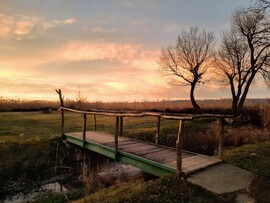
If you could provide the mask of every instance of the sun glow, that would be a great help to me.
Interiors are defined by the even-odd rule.
[[[120,90],[125,90],[126,88],[126,87],[123,83],[115,82],[109,82],[105,83],[106,85],[114,88]]]
[[[3,70],[0,70],[0,78],[9,78],[13,76],[13,74],[11,72]]]

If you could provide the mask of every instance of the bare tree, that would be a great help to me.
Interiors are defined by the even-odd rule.
[[[223,35],[222,45],[221,46],[218,54],[217,67],[221,74],[230,86],[232,97],[232,110],[234,115],[239,115],[242,111],[246,97],[252,84],[259,74],[261,74],[265,80],[269,82],[270,76],[269,61],[270,63],[270,26],[269,19],[264,10],[243,9],[239,9],[234,12],[231,24],[231,30]]]
[[[178,35],[176,46],[170,46],[167,48],[162,50],[159,62],[161,72],[167,75],[173,76],[180,85],[186,85],[190,86],[190,96],[191,102],[196,112],[200,112],[201,111],[200,107],[197,103],[194,96],[194,92],[195,88],[198,83],[205,82],[203,77],[207,70],[211,65],[214,54],[214,35],[212,32],[208,32],[204,31],[200,32],[198,28],[191,27],[188,31],[184,30]]]
[[[270,8],[270,0],[257,0],[254,7],[251,8],[258,11],[260,11],[265,10],[269,8]]]
[[[76,92],[76,105],[75,103],[76,108],[81,110],[84,109],[85,104],[87,100],[87,97],[83,95],[82,90],[81,92],[80,86],[79,88]]]

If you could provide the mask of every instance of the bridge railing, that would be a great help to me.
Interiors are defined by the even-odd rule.
[[[160,127],[160,122],[161,118],[164,119],[168,119],[179,120],[179,126],[177,138],[176,143],[176,148],[177,156],[176,154],[177,166],[177,176],[180,177],[182,173],[182,148],[184,132],[184,125],[186,120],[192,120],[200,118],[214,118],[218,119],[219,129],[219,158],[223,160],[224,128],[224,124],[223,120],[226,118],[232,118],[232,115],[201,114],[194,115],[186,114],[171,114],[160,112],[147,112],[149,111],[141,112],[134,112],[136,111],[131,112],[109,111],[100,111],[96,110],[84,111],[64,107],[60,107],[62,118],[62,134],[64,137],[64,111],[72,112],[83,115],[83,131],[82,133],[83,147],[85,147],[86,139],[86,131],[87,115],[94,115],[95,129],[96,131],[96,118],[95,120],[96,115],[110,116],[115,117],[115,133],[114,137],[115,147],[114,145],[115,151],[115,158],[117,161],[118,147],[118,137],[123,135],[123,117],[144,117],[149,116],[157,118],[156,131],[155,138],[155,142],[157,145],[159,141]]]

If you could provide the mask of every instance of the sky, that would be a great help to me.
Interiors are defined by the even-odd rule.
[[[0,0],[0,97],[30,99],[55,100],[59,97],[54,90],[61,89],[66,98],[72,99],[76,98],[76,92],[80,91],[90,101],[130,101],[176,99],[185,99],[189,97],[189,88],[173,84],[168,77],[164,77],[158,70],[158,61],[162,48],[175,44],[177,37],[181,30],[194,26],[214,32],[218,43],[221,33],[229,28],[230,18],[234,9],[241,6],[246,6],[250,4],[250,0],[133,0],[36,0]],[[196,98],[230,98],[230,90],[211,81],[206,84],[198,86],[195,93]],[[267,97],[269,90],[263,82],[257,80],[257,84],[253,86],[248,96],[252,98]]]

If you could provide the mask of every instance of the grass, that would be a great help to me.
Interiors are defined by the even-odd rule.
[[[120,183],[111,187],[102,189],[82,199],[74,202],[77,203],[99,203],[103,202],[118,203],[123,202],[127,203],[136,202],[140,203],[154,202],[158,203],[173,202],[185,203],[186,202],[192,203],[203,202],[211,203],[212,202],[234,202],[237,193],[227,194],[220,196],[215,195],[199,187],[190,184],[184,181],[179,181],[172,177],[165,177],[163,178],[149,181],[145,181],[141,179],[136,181]],[[248,193],[255,198],[256,202],[264,203],[268,203],[270,198],[270,185],[269,181],[270,167],[270,141],[250,145],[246,145],[233,149],[227,150],[225,154],[225,160],[229,163],[251,171],[255,177],[251,186],[249,189]]]
[[[75,203],[119,203],[121,202],[130,203],[134,202],[139,203],[148,203],[152,202],[161,203],[171,203],[175,202],[179,203],[184,202],[195,203],[202,202],[200,203],[223,202],[230,202],[233,200],[231,198],[227,199],[222,197],[219,197],[197,186],[191,185],[184,181],[179,181],[173,177],[165,177],[163,178],[146,182],[142,180],[138,180],[134,182],[128,182],[113,186],[112,187],[103,189],[97,192],[78,201],[75,201]]]
[[[270,181],[270,141],[267,142],[259,143],[251,145],[244,145],[244,146],[227,151],[224,156],[225,161],[231,164],[247,170],[250,171],[258,176]]]
[[[269,194],[270,188],[270,141],[249,145],[244,145],[244,146],[229,150],[226,152],[224,157],[227,162],[231,164],[247,170],[252,172],[254,176],[254,179],[249,192],[256,200],[256,202],[265,203],[269,203],[270,197],[270,192]]]
[[[0,197],[8,194],[14,192],[14,190],[23,190],[26,188],[30,189],[33,186],[32,181],[38,181],[50,177],[53,173],[52,167],[54,166],[54,162],[56,141],[53,139],[49,139],[45,140],[41,139],[39,140],[35,140],[16,143],[17,142],[0,143],[0,154],[1,152],[0,161]]]

